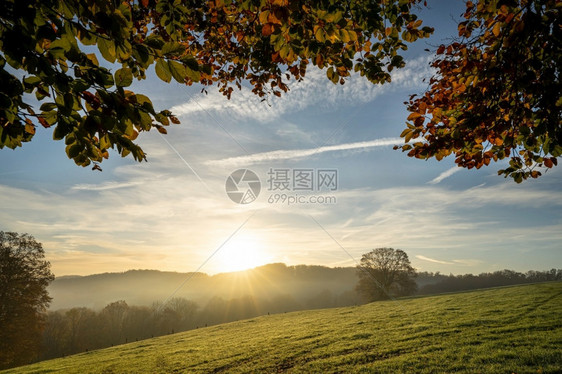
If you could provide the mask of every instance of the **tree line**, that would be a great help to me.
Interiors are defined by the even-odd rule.
[[[483,273],[476,275],[471,274],[457,275],[450,274],[446,275],[438,273],[424,272],[418,273],[418,280],[425,283],[424,285],[419,287],[417,294],[422,295],[470,290],[484,288],[514,285],[521,284],[562,280],[562,269],[553,269],[546,271],[536,271],[532,270],[524,273],[506,269],[505,270]]]
[[[79,307],[47,312],[45,328],[42,338],[44,350],[36,357],[38,361],[89,351],[140,340],[263,315],[289,312],[299,310],[356,305],[358,301],[357,294],[352,290],[339,294],[324,290],[302,302],[289,294],[279,295],[268,300],[247,296],[227,300],[221,297],[213,297],[202,307],[196,302],[183,298],[173,298],[165,303],[155,302],[150,306],[133,306],[122,300],[110,303],[99,311],[84,307]]]

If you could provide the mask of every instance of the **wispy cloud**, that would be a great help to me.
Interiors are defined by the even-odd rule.
[[[457,166],[453,166],[453,167],[445,171],[440,174],[435,178],[432,180],[427,183],[429,184],[437,184],[461,170],[461,168]]]
[[[250,118],[261,121],[272,121],[289,112],[294,113],[315,106],[327,106],[357,104],[365,103],[371,101],[382,94],[398,89],[413,88],[423,85],[423,78],[431,75],[428,55],[407,62],[406,68],[395,70],[392,74],[392,84],[378,85],[373,84],[363,77],[354,73],[344,85],[327,84],[326,71],[314,68],[309,69],[305,79],[299,83],[294,81],[289,84],[290,91],[280,99],[272,97],[267,103],[252,93],[250,89],[244,87],[229,100],[225,100],[221,92],[215,91],[210,91],[204,96],[193,96],[185,103],[172,107],[171,111],[178,116],[202,113],[220,112],[231,117]]]
[[[463,265],[468,266],[476,266],[482,264],[483,261],[475,259],[456,259],[458,260],[453,260],[454,263]]]
[[[130,187],[138,185],[143,182],[106,182],[99,184],[79,184],[72,186],[72,190],[95,191],[102,191],[118,189]]]
[[[305,149],[283,150],[279,150],[252,154],[248,155],[209,161],[205,164],[219,166],[230,166],[240,164],[248,165],[252,164],[277,160],[297,159],[328,152],[351,150],[366,150],[370,148],[400,144],[404,141],[400,138],[382,138],[368,141],[349,143]]]
[[[422,260],[434,263],[452,265],[453,263],[451,262],[434,259],[421,255],[416,255],[415,257],[421,260]]]

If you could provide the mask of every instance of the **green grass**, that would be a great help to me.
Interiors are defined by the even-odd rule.
[[[7,371],[13,373],[172,373],[262,372],[321,373],[329,372],[354,373],[393,373],[397,372],[430,373],[456,372],[473,373],[562,373],[562,282],[500,288],[376,303],[361,306],[289,313],[262,317],[171,335],[39,363]]]

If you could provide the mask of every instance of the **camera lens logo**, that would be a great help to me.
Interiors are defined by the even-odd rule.
[[[229,176],[226,181],[226,193],[232,201],[238,204],[248,204],[254,201],[259,195],[261,188],[261,183],[257,175],[252,171],[248,169],[238,169]]]

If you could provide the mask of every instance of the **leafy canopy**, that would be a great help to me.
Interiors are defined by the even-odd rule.
[[[413,294],[417,290],[417,286],[414,280],[416,276],[416,271],[411,265],[408,255],[403,250],[383,247],[374,249],[367,253],[363,254],[357,269],[359,281],[355,289],[369,301],[381,300]]]
[[[130,154],[138,161],[146,160],[146,154],[134,141],[140,132],[155,129],[166,134],[165,126],[179,122],[169,110],[156,111],[149,97],[125,89],[136,79],[144,79],[149,68],[153,66],[158,77],[165,82],[176,81],[190,85],[197,82],[204,86],[216,84],[229,99],[234,87],[249,81],[255,94],[261,96],[286,92],[288,79],[302,80],[310,64],[326,69],[327,79],[342,84],[351,71],[356,71],[374,83],[389,82],[391,69],[405,66],[400,51],[407,49],[406,43],[428,36],[433,30],[423,25],[410,10],[422,0],[389,0],[381,1],[359,0],[348,2],[329,0],[318,1],[258,0],[233,1],[225,0],[128,0],[118,1],[96,0],[2,0],[0,8],[0,147],[16,148],[31,140],[39,126],[53,129],[53,139],[65,141],[67,154],[77,165],[99,167],[98,163],[109,156],[108,150],[113,149],[123,156]],[[28,94],[42,102],[38,111],[29,104]],[[97,59],[101,57],[118,68],[113,72]]]
[[[454,153],[458,167],[479,168],[493,161],[509,158],[509,166],[497,173],[512,178],[519,184],[523,179],[540,177],[541,171],[557,165],[557,157],[562,156],[562,87],[560,82],[562,55],[561,1],[555,0],[482,0],[475,4],[468,0],[463,20],[458,27],[459,40],[439,47],[432,65],[436,70],[427,92],[421,97],[412,96],[407,104],[409,112],[407,127],[401,134],[407,142],[418,137],[424,140],[399,147],[411,157],[426,159],[433,157],[439,160]]]
[[[50,263],[44,259],[44,251],[41,244],[28,234],[21,234],[0,231],[0,370],[14,366],[31,362],[36,356],[40,350],[46,310],[51,300],[46,289],[48,285],[54,278],[50,270]]]

